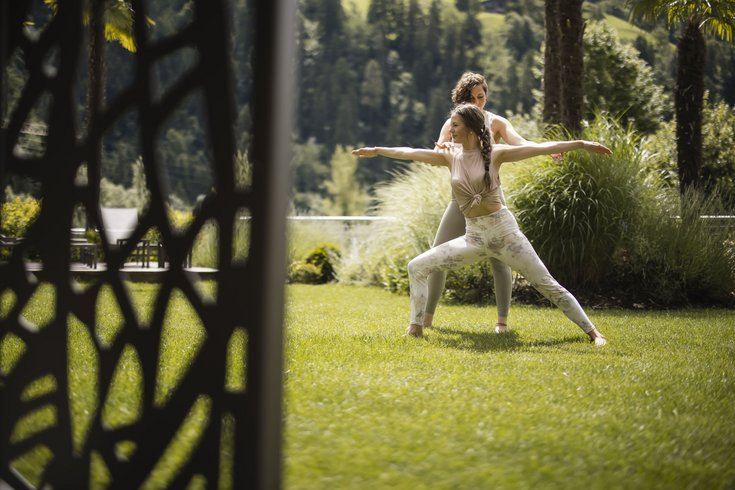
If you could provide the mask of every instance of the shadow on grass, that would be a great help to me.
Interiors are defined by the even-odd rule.
[[[512,330],[503,334],[497,334],[493,331],[470,331],[453,328],[435,326],[430,330],[437,333],[436,342],[441,345],[452,348],[480,352],[529,350],[535,348],[551,347],[560,345],[580,343],[587,343],[586,337],[577,335],[527,342],[520,342],[518,333]]]

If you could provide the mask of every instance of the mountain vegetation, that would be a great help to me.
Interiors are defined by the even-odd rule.
[[[489,110],[510,117],[512,121],[541,121],[544,29],[544,0],[299,0],[296,69],[297,110],[293,135],[293,202],[296,210],[320,213],[334,212],[345,207],[328,201],[335,195],[333,176],[340,173],[340,149],[362,144],[432,146],[451,105],[450,92],[459,76],[467,69],[485,74],[489,83]],[[585,24],[585,74],[583,118],[601,110],[625,117],[645,136],[674,117],[672,98],[676,75],[676,47],[681,31],[650,19],[632,20],[625,0],[587,0],[582,5]],[[207,126],[200,96],[191,96],[169,120],[160,135],[159,154],[169,179],[173,202],[189,205],[212,188],[212,171],[206,146]],[[249,143],[251,85],[249,1],[232,0],[232,57],[235,77],[238,150],[247,153]],[[103,178],[119,186],[132,187],[133,167],[140,154],[136,116],[131,112],[113,126],[102,145]],[[735,49],[732,44],[708,38],[703,83],[711,104],[735,105]],[[178,31],[192,21],[192,0],[149,3],[151,39],[162,39]],[[105,95],[110,100],[131,83],[134,55],[114,41],[107,44]],[[190,49],[174,52],[156,66],[155,84],[161,92],[172,85],[191,65],[197,54]],[[381,159],[356,167],[354,192],[363,196],[377,184],[391,178],[391,163]],[[27,75],[20,60],[9,67],[9,108]],[[41,29],[50,17],[47,6],[36,6],[30,28]],[[86,113],[86,74],[80,73],[79,114]],[[35,190],[29,182],[2,182],[3,188],[12,184],[15,193]],[[45,119],[42,106],[37,120]],[[352,213],[365,211],[352,206]]]

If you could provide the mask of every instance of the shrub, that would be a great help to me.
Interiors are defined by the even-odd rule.
[[[638,52],[632,45],[622,42],[613,28],[605,22],[588,22],[584,31],[584,65],[585,71],[584,82],[585,104],[588,108],[602,110],[619,115],[624,124],[631,123],[639,132],[652,133],[657,129],[663,114],[670,111],[670,103],[662,88],[655,83],[655,77],[652,68],[641,59]]]
[[[564,285],[571,288],[598,285],[612,265],[612,258],[618,248],[624,245],[624,240],[630,228],[638,219],[639,208],[655,198],[640,176],[641,161],[645,153],[640,148],[639,139],[630,128],[622,128],[616,121],[600,114],[585,130],[585,138],[603,142],[613,150],[613,155],[608,157],[578,151],[565,154],[559,163],[547,158],[531,163],[523,163],[523,170],[508,193],[509,200],[521,228],[553,275]],[[566,139],[561,135],[557,134],[555,139]]]
[[[610,280],[616,285],[641,298],[660,305],[679,305],[691,302],[702,303],[727,303],[735,300],[735,266],[732,231],[713,225],[700,217],[723,212],[717,195],[706,198],[695,192],[690,192],[680,198],[677,190],[670,190],[668,198],[661,194],[661,199],[645,211],[646,215],[632,235],[631,245],[618,260],[616,276]]]
[[[321,271],[316,265],[303,262],[295,262],[289,267],[288,276],[289,282],[294,283],[317,284],[321,284]]]
[[[723,101],[713,105],[705,104],[703,115],[703,152],[701,178],[704,190],[708,193],[715,192],[729,206],[735,206],[735,111]],[[646,171],[653,177],[669,187],[678,188],[677,152],[675,136],[675,120],[664,124],[658,132],[644,141],[645,146],[650,155],[645,162]]]
[[[307,255],[304,260],[304,263],[314,265],[318,269],[320,274],[319,279],[319,283],[325,283],[333,281],[336,277],[334,263],[339,260],[340,256],[339,248],[335,245],[331,244],[322,244]]]
[[[183,233],[190,225],[193,219],[193,215],[191,211],[187,210],[181,210],[170,207],[168,207],[167,212],[168,217],[172,228],[174,232]]]
[[[12,237],[25,237],[30,227],[37,218],[40,212],[41,206],[40,201],[30,197],[23,197],[17,196],[11,200],[0,205],[0,233]]]
[[[306,255],[303,260],[292,263],[289,269],[288,275],[291,282],[298,282],[312,284],[322,284],[330,282],[335,279],[335,262],[339,260],[340,254],[339,249],[336,245],[330,244],[323,244],[318,246]]]
[[[380,284],[390,292],[402,294],[408,294],[410,289],[408,275],[407,266],[412,257],[403,257],[393,258],[386,258],[385,262],[380,270]]]
[[[488,261],[482,261],[482,262],[452,270],[448,273],[446,283],[445,297],[449,300],[453,302],[465,304],[490,304],[495,302],[492,274],[492,269]]]

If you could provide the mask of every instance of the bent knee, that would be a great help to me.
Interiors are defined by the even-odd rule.
[[[429,271],[426,266],[426,264],[421,261],[419,257],[417,257],[408,262],[407,269],[410,278],[428,277]]]
[[[415,258],[408,262],[407,269],[409,275],[412,276],[416,275],[417,271],[421,269],[418,262],[416,258]]]

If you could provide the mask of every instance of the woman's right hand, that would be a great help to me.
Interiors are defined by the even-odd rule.
[[[365,147],[361,148],[352,150],[352,154],[362,158],[372,158],[378,156],[378,151],[376,147]]]

